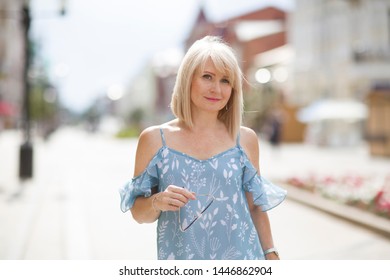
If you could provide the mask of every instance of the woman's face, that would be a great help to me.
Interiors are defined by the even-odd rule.
[[[225,108],[225,107],[228,102],[232,92],[232,87],[228,77],[223,73],[219,72],[215,67],[211,59],[208,59],[203,70],[199,69],[194,73],[191,86],[191,106],[193,112],[199,111],[216,112],[216,113]]]

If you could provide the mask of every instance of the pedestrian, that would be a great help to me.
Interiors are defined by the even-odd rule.
[[[268,118],[266,120],[266,132],[267,130],[269,140],[272,146],[276,147],[279,146],[282,136],[282,129],[284,118],[284,116],[282,110],[278,108],[274,108],[269,114]]]
[[[133,217],[139,223],[151,223],[157,221],[157,237],[158,259],[280,259],[274,246],[269,219],[266,211],[276,206],[284,200],[286,192],[259,175],[259,150],[257,134],[251,129],[241,126],[243,105],[242,86],[242,75],[233,49],[218,37],[207,36],[192,45],[184,57],[178,72],[171,102],[171,109],[176,118],[166,123],[145,129],[140,135],[135,160],[134,178],[121,189],[121,209],[124,213],[130,209]]]

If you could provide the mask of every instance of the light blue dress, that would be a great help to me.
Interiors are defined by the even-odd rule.
[[[163,145],[154,156],[143,173],[129,181],[120,191],[121,199],[121,209],[124,213],[129,210],[138,196],[150,196],[152,187],[157,187],[159,192],[164,191],[171,184],[183,187],[196,193],[197,200],[191,201],[182,209],[176,212],[170,211],[162,212],[158,220],[157,229],[157,253],[158,259],[264,259],[264,255],[260,244],[258,235],[251,218],[245,192],[251,192],[255,204],[261,206],[263,211],[267,211],[280,204],[286,198],[286,191],[268,181],[263,177],[259,175],[239,143],[239,137],[235,146],[206,160],[200,160],[168,147],[165,140],[163,130],[160,130]]]

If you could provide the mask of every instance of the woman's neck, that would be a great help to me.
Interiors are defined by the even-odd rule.
[[[205,113],[203,114],[197,114],[192,118],[193,126],[191,130],[196,133],[199,132],[212,131],[216,131],[221,128],[225,125],[218,119],[217,114],[209,114]]]

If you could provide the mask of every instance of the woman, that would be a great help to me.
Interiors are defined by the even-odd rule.
[[[286,195],[284,190],[272,184],[259,175],[259,149],[257,136],[253,130],[241,126],[243,104],[242,89],[242,74],[233,50],[218,37],[207,36],[193,44],[186,54],[179,69],[172,97],[171,108],[176,119],[158,126],[149,127],[141,133],[136,154],[134,178],[121,189],[121,208],[124,213],[130,209],[134,219],[140,223],[151,223],[158,220],[157,231],[158,259],[280,259],[273,243],[269,220],[266,211],[274,207],[283,201]]]

